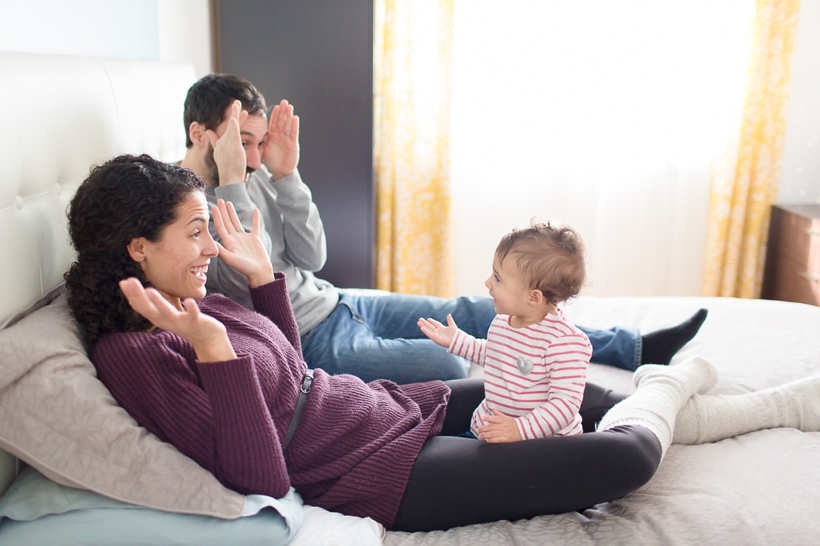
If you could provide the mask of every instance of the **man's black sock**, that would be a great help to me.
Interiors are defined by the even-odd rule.
[[[689,319],[676,326],[655,331],[642,336],[642,345],[641,364],[657,364],[668,365],[675,354],[689,341],[695,336],[708,314],[707,309],[700,309]]]

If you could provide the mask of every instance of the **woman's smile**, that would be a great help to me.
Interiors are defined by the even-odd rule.
[[[208,263],[204,264],[204,265],[191,268],[191,272],[203,285],[207,281],[207,277]]]

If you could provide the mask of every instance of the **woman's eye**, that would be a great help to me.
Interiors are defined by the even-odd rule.
[[[192,235],[192,237],[197,238],[199,237],[201,232],[200,230],[196,230]]]

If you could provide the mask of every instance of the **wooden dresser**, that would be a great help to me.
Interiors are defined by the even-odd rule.
[[[772,209],[766,261],[762,292],[762,298],[806,303],[820,306],[820,205],[774,205]]]

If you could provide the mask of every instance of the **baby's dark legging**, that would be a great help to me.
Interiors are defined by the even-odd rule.
[[[619,498],[645,484],[653,475],[661,461],[661,447],[655,436],[645,428],[638,426],[624,426],[601,432],[592,432],[596,424],[607,410],[624,397],[592,384],[587,384],[580,412],[584,423],[584,434],[568,437],[536,439],[506,444],[488,444],[483,441],[454,436],[468,430],[473,411],[484,397],[483,380],[467,379],[446,382],[452,391],[442,432],[425,443],[414,465],[392,530],[429,531],[504,519],[512,521],[541,515],[583,510],[596,504]]]

